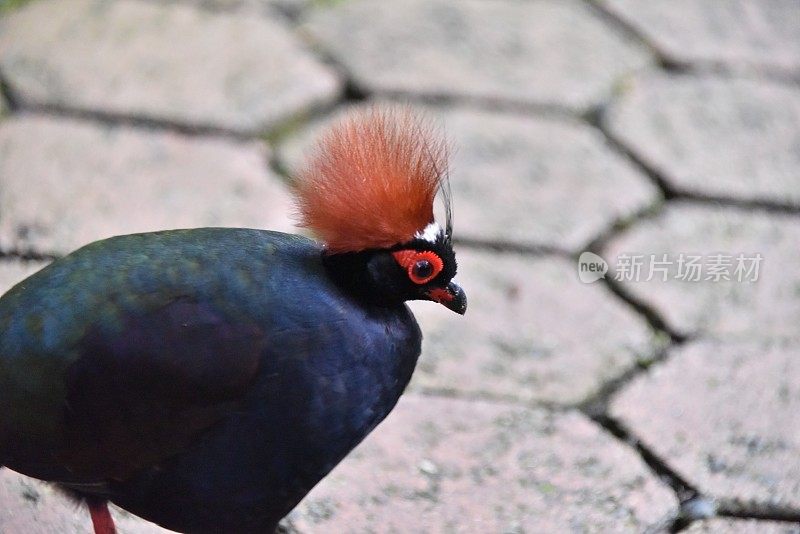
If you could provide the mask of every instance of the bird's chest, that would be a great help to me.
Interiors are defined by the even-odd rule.
[[[370,321],[362,321],[350,329],[328,329],[322,324],[315,329],[314,342],[309,343],[309,337],[297,342],[306,346],[292,352],[291,361],[283,365],[284,377],[272,376],[273,380],[278,383],[284,412],[290,416],[285,428],[296,429],[292,436],[286,436],[292,443],[290,449],[299,453],[301,463],[314,466],[316,471],[328,471],[390,412],[410,380],[420,349],[420,334],[412,318],[389,316]]]
[[[216,531],[268,529],[293,508],[312,487],[327,474],[391,411],[411,377],[420,349],[421,336],[413,317],[408,316],[372,323],[364,321],[355,322],[356,327],[347,329],[322,325],[298,335],[294,328],[291,343],[273,335],[272,350],[263,355],[274,365],[266,366],[243,404],[195,446],[115,489],[114,501],[154,521],[178,530],[190,530],[193,525],[217,525]]]

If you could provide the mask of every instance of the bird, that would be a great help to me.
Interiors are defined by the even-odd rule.
[[[409,382],[421,352],[421,331],[406,301],[431,300],[463,316],[467,305],[465,293],[453,280],[457,267],[453,245],[447,140],[428,118],[407,107],[376,107],[350,113],[323,134],[292,182],[297,224],[315,237],[244,228],[203,228],[168,230],[111,237],[83,246],[21,281],[0,298],[0,466],[49,482],[87,507],[95,534],[115,533],[109,502],[170,530],[192,534],[274,532],[283,517],[392,411]],[[442,222],[433,215],[439,198],[445,207]]]

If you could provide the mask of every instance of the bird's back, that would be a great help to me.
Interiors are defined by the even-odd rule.
[[[420,331],[406,306],[382,307],[365,304],[338,288],[325,273],[318,244],[300,237],[266,231],[210,228],[123,236],[88,245],[20,283],[0,299],[0,464],[33,476],[57,481],[79,492],[110,498],[137,514],[171,528],[191,532],[256,529],[272,525],[283,515],[390,411],[410,378],[420,350]]]

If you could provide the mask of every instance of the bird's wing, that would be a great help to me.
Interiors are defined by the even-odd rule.
[[[178,297],[156,308],[137,314],[126,313],[86,332],[77,348],[80,355],[67,371],[66,382],[65,446],[56,460],[68,469],[74,481],[124,479],[142,468],[151,467],[189,446],[212,426],[238,407],[258,372],[265,341],[264,332],[252,321],[220,312],[214,305],[187,297]]]

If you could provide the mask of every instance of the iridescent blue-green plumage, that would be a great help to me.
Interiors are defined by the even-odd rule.
[[[63,485],[79,494],[110,500],[147,519],[183,532],[267,532],[391,410],[410,378],[420,351],[421,333],[405,304],[373,305],[334,282],[323,264],[320,245],[304,238],[267,231],[211,228],[121,236],[88,245],[28,278],[0,298],[0,465]]]

